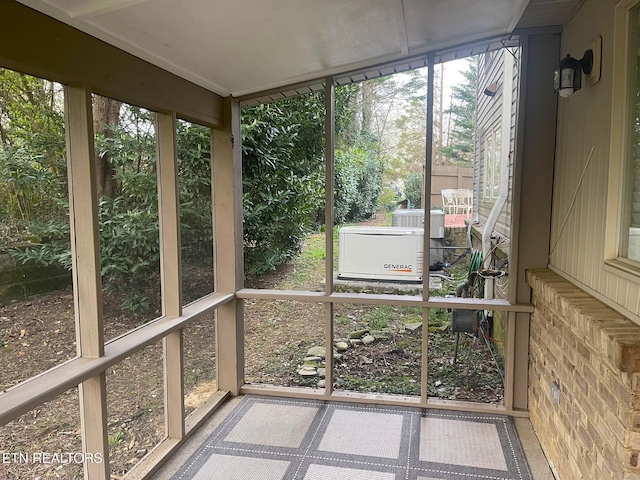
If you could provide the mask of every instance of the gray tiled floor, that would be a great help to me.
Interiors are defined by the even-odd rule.
[[[246,412],[233,429],[226,437],[226,441],[249,444],[298,448],[318,411],[318,407],[289,405],[265,404],[255,404]],[[257,429],[255,425],[262,425],[263,428]]]
[[[347,410],[337,410],[333,413],[319,445],[318,449],[323,451],[356,455],[362,455],[374,457],[397,458],[399,454],[403,420],[403,415],[355,411]]]
[[[157,480],[175,479],[274,480],[293,479],[316,480],[442,480],[457,478],[516,479],[530,479],[528,465],[520,455],[520,445],[511,422],[503,417],[428,410],[424,413],[417,409],[373,406],[259,397],[251,397],[240,403],[236,398],[206,427],[153,478]],[[533,470],[545,472],[545,468],[535,465]]]
[[[429,417],[425,417],[421,419],[419,460],[438,463],[461,465],[507,471],[508,469],[497,429],[495,424],[482,423],[471,420],[457,420]]]

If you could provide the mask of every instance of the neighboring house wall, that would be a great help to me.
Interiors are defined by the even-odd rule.
[[[477,104],[476,114],[475,157],[474,162],[478,220],[485,224],[500,194],[500,178],[505,175],[509,177],[509,187],[507,193],[507,200],[494,229],[505,237],[510,237],[511,210],[512,200],[513,155],[515,150],[515,133],[518,90],[518,78],[520,50],[515,47],[486,53],[479,56]],[[511,90],[506,97],[510,104],[505,110],[503,103],[505,99],[505,73],[511,76]],[[489,96],[483,93],[492,82],[498,86],[495,95]],[[507,113],[506,125],[502,123],[505,112]]]
[[[516,137],[517,106],[518,98],[520,48],[503,49],[497,51],[489,52],[479,56],[478,73],[474,171],[477,212],[477,220],[482,224],[473,228],[473,234],[477,239],[477,247],[482,250],[482,236],[483,230],[494,208],[502,208],[494,227],[494,231],[507,238],[511,236],[513,165]],[[492,335],[501,357],[505,359],[505,348],[507,336],[507,314],[496,310],[493,314],[493,330]],[[485,293],[487,297],[504,299],[508,298],[509,277],[507,276],[486,283]],[[492,267],[499,269],[508,264],[509,256],[509,243],[507,242],[493,252]],[[485,93],[486,89],[496,93],[492,96]],[[506,201],[500,203],[500,197],[506,195]]]

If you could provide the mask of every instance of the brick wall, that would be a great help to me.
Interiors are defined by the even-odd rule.
[[[527,280],[532,289],[535,310],[531,318],[529,385],[529,403],[530,419],[553,469],[559,480],[592,479],[640,479],[640,327],[549,270],[529,270]],[[559,403],[551,395],[552,382],[556,382],[560,390]]]

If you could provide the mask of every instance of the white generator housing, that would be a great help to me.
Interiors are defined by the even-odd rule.
[[[392,281],[417,282],[422,280],[423,274],[423,244],[424,232],[422,228],[388,227],[342,227],[339,232],[339,259],[338,278],[345,279],[367,279]]]

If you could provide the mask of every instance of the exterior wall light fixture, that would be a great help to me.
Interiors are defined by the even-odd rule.
[[[497,82],[493,82],[486,87],[483,93],[489,97],[493,97],[496,93],[498,89],[498,85]]]
[[[558,93],[561,97],[570,97],[575,91],[580,89],[582,85],[582,74],[590,75],[594,65],[594,53],[591,48],[584,53],[583,59],[577,60],[569,54],[564,58],[560,62],[554,71],[554,93]]]

